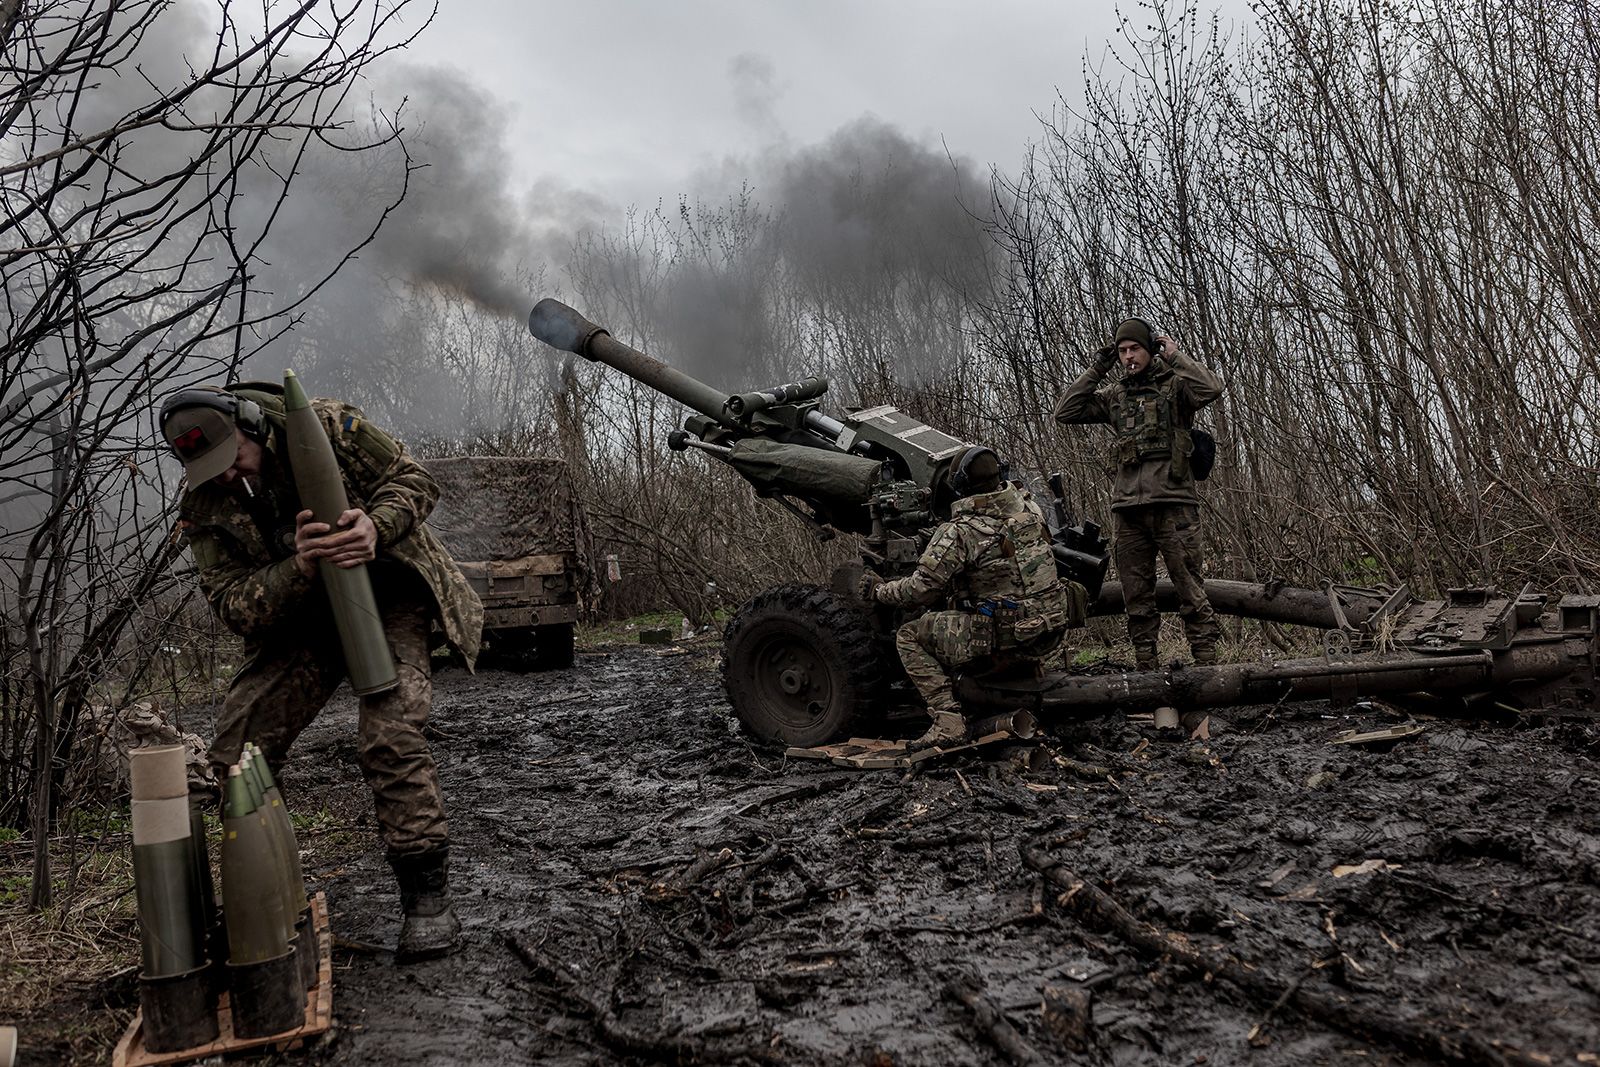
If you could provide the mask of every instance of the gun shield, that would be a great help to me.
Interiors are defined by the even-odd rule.
[[[385,692],[399,683],[396,669],[365,565],[343,569],[325,560],[319,562],[319,572],[332,609],[353,691],[362,696]],[[311,510],[316,520],[333,526],[350,505],[332,447],[318,417],[292,369],[284,377],[285,411],[289,460],[303,508]]]

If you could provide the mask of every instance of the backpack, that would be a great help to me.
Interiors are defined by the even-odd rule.
[[[1214,467],[1216,455],[1216,443],[1213,435],[1202,429],[1194,428],[1190,432],[1193,447],[1190,459],[1191,473],[1196,481],[1203,481],[1208,477]]]

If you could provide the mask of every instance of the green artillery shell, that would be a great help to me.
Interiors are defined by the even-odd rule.
[[[375,602],[366,565],[343,569],[323,560],[318,566],[334,615],[352,687],[359,696],[377,693],[393,688],[398,680],[392,655]],[[284,377],[287,446],[291,467],[303,507],[312,511],[317,521],[333,525],[350,505],[334,454],[320,421],[292,369]]]
[[[191,971],[205,960],[197,881],[194,874],[184,746],[174,745],[136,749],[130,753],[130,773],[133,789],[132,814],[134,875],[141,933],[142,973],[147,977],[164,977]]]
[[[300,912],[308,910],[310,903],[304,888],[304,878],[295,831],[282,797],[260,748],[252,743],[250,747],[256,758],[254,765],[263,784],[265,796],[272,810],[279,815],[280,831],[288,845],[288,870],[287,880],[293,890],[295,898],[295,911]]]
[[[257,757],[248,745],[240,762],[244,776],[249,780],[253,798],[258,799],[257,810],[265,821],[275,854],[278,883],[286,925],[286,937],[292,937],[294,924],[304,901],[295,899],[296,890],[291,880],[290,861],[292,832],[288,834],[282,805],[275,789],[269,794],[265,787],[264,760]]]
[[[254,963],[276,958],[288,952],[281,893],[277,880],[277,856],[263,818],[253,806],[250,791],[238,765],[230,768],[226,791],[222,849],[222,874],[225,923],[228,935],[230,963]]]

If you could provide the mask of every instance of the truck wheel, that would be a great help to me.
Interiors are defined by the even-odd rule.
[[[879,645],[865,612],[851,600],[814,585],[788,584],[759,593],[734,616],[724,633],[723,678],[727,698],[744,728],[762,742],[807,747],[845,736],[856,721],[879,707],[884,689],[883,667],[877,652]]]
[[[540,669],[564,669],[572,666],[575,658],[574,639],[575,626],[570,623],[538,626],[534,628],[534,654],[536,666]]]

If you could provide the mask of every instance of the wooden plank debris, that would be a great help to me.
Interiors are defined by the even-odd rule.
[[[886,769],[906,769],[957,754],[1016,739],[1010,731],[1000,730],[969,741],[949,746],[935,746],[908,752],[905,741],[853,737],[845,741],[816,747],[789,747],[784,754],[790,758],[825,760],[839,766],[861,770]]]

